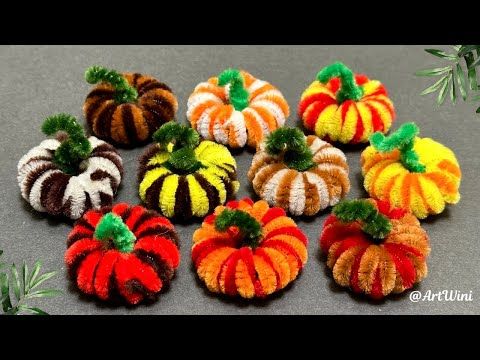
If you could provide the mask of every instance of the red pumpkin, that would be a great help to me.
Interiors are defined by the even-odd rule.
[[[119,296],[130,304],[136,304],[145,299],[154,299],[161,289],[168,285],[180,260],[180,254],[178,248],[178,238],[174,228],[170,221],[151,210],[147,210],[141,206],[130,206],[125,203],[119,203],[112,207],[105,207],[100,210],[91,210],[78,220],[68,237],[68,248],[65,254],[65,259],[70,275],[74,278],[79,289],[89,295],[94,295],[103,301],[111,300]]]

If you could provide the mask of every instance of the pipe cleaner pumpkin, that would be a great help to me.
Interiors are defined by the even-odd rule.
[[[228,145],[233,148],[241,148],[247,145],[255,148],[261,140],[272,131],[283,125],[289,115],[289,107],[281,92],[272,85],[262,80],[257,79],[247,72],[234,69],[227,69],[219,75],[197,85],[188,100],[187,116],[193,128],[197,130],[203,138],[215,141],[222,144]]]
[[[272,132],[260,146],[253,158],[251,167],[248,172],[248,178],[252,183],[255,192],[272,206],[279,206],[294,215],[314,215],[320,211],[339,202],[350,191],[350,184],[348,176],[348,167],[344,153],[316,136],[312,135],[306,137],[299,129],[282,127]]]
[[[159,210],[165,216],[187,219],[193,216],[202,217],[213,211],[217,205],[223,204],[238,191],[239,185],[237,178],[235,160],[226,147],[211,141],[205,140],[200,142],[198,133],[193,129],[173,122],[165,124],[152,136],[157,143],[150,146],[140,158],[140,166],[138,175],[139,183],[139,196],[148,208]]]
[[[337,62],[324,68],[318,73],[317,78],[302,94],[298,108],[298,112],[303,121],[305,128],[316,133],[322,139],[344,143],[362,143],[367,142],[370,135],[374,132],[379,131],[386,133],[389,129],[395,117],[395,113],[393,103],[388,97],[386,88],[378,81],[369,79],[366,75],[355,74],[342,63]]]
[[[130,304],[136,304],[145,299],[153,300],[163,288],[169,284],[180,261],[180,254],[178,248],[178,237],[172,224],[165,218],[160,216],[157,212],[145,209],[141,206],[131,206],[125,203],[120,203],[113,206],[105,207],[99,210],[90,210],[80,219],[76,223],[68,237],[65,260],[70,276],[75,280],[78,287],[83,293],[95,296],[104,301],[112,300],[120,298]]]
[[[239,201],[232,201],[223,206],[218,206],[213,214],[206,217],[201,227],[194,232],[193,236],[192,259],[198,275],[210,291],[225,294],[229,296],[240,296],[244,298],[263,298],[286,287],[290,282],[294,281],[307,261],[307,238],[291,218],[287,217],[283,209],[276,207],[270,208],[266,201],[261,200],[254,203],[250,198],[245,198]]]
[[[88,68],[85,74],[86,81],[91,84],[99,84],[88,94],[83,108],[87,123],[95,135],[108,141],[123,145],[137,145],[149,141],[152,134],[163,124],[174,119],[178,106],[177,100],[171,89],[165,84],[149,76],[136,73],[127,73],[121,74],[116,71],[97,66]]]
[[[360,200],[344,200],[333,208],[333,214],[326,219],[320,238],[320,245],[323,252],[328,254],[327,265],[333,272],[333,277],[337,284],[344,287],[348,287],[356,293],[363,293],[374,299],[380,299],[392,293],[400,293],[408,289],[426,277],[427,273],[426,259],[430,251],[428,234],[422,229],[418,220],[414,215],[403,209],[392,207],[389,202],[369,199]]]
[[[459,189],[461,177],[461,171],[454,153],[447,147],[429,138],[417,138],[418,128],[414,123],[405,123],[394,133],[387,137],[380,133],[374,133],[370,139],[371,145],[364,150],[361,155],[361,164],[364,177],[364,186],[371,197],[387,200],[395,206],[408,209],[416,216],[421,219],[425,218],[430,214],[440,214],[444,209],[446,204],[456,204],[460,199]]]
[[[73,116],[66,114],[57,114],[47,118],[42,125],[42,131],[47,135],[57,134],[57,139],[46,139],[21,158],[17,166],[18,170],[17,180],[20,187],[22,196],[36,211],[48,213],[55,216],[62,215],[71,219],[79,219],[85,211],[91,208],[97,209],[103,206],[111,204],[122,179],[123,173],[122,159],[113,146],[92,136],[87,139],[84,134],[82,127],[78,124]]]

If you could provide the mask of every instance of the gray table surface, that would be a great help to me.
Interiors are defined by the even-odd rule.
[[[52,314],[474,314],[480,312],[480,253],[478,243],[479,192],[473,185],[478,181],[480,124],[473,104],[460,101],[453,107],[449,102],[439,109],[433,97],[419,97],[420,93],[432,80],[413,76],[416,70],[437,65],[441,60],[426,53],[422,49],[436,46],[0,46],[0,121],[2,132],[0,152],[0,194],[2,201],[0,208],[0,249],[4,250],[4,261],[20,264],[23,259],[32,264],[37,258],[43,261],[45,270],[58,270],[58,274],[46,284],[62,290],[64,295],[51,299],[40,299],[34,303]],[[457,290],[472,294],[473,302],[411,302],[407,293],[378,303],[370,302],[336,286],[319,254],[318,236],[329,209],[310,221],[299,221],[299,225],[309,236],[309,260],[302,274],[287,290],[268,300],[248,302],[227,299],[210,294],[197,279],[190,262],[191,235],[200,223],[177,226],[181,241],[182,262],[170,289],[161,295],[157,303],[129,308],[124,306],[112,307],[79,294],[67,277],[63,259],[66,237],[71,228],[70,224],[50,219],[34,212],[21,198],[16,179],[16,165],[21,156],[44,139],[39,127],[46,116],[59,112],[72,113],[83,123],[82,106],[90,86],[83,80],[84,71],[89,65],[98,64],[124,71],[135,71],[153,75],[171,86],[179,99],[178,121],[185,123],[186,100],[196,84],[228,67],[242,67],[257,77],[275,84],[283,93],[292,109],[287,125],[297,124],[296,109],[301,92],[312,80],[320,68],[336,60],[343,61],[354,70],[380,80],[386,85],[397,111],[397,124],[413,120],[421,127],[421,136],[432,137],[454,150],[462,168],[461,203],[422,223],[431,238],[432,253],[428,260],[429,275],[416,289],[424,293],[428,291]],[[144,148],[120,151],[125,167],[125,178],[116,200],[138,203],[136,176],[137,160]],[[359,164],[360,150],[346,148],[352,186],[349,198],[365,196]],[[252,157],[251,153],[244,151],[236,156],[241,187],[238,196],[252,195],[246,176]]]

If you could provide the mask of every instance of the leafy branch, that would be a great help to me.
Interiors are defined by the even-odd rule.
[[[36,261],[30,273],[27,265],[24,260],[20,275],[14,263],[8,271],[2,270],[6,264],[0,261],[0,303],[4,314],[9,315],[15,315],[21,313],[29,313],[39,315],[49,315],[39,308],[28,305],[27,301],[36,298],[53,297],[62,293],[58,290],[52,289],[40,289],[39,286],[46,281],[54,276],[57,272],[51,272],[40,274],[41,266],[41,261]],[[0,249],[0,258],[3,253]],[[12,291],[14,297],[12,299]]]
[[[473,93],[469,94],[469,90],[475,92],[479,90],[477,79],[477,68],[480,64],[480,45],[452,45],[455,53],[450,54],[438,49],[425,49],[425,51],[433,55],[449,62],[447,66],[421,70],[415,73],[418,76],[440,76],[439,80],[424,90],[420,95],[424,95],[438,91],[437,101],[439,105],[443,104],[449,91],[451,100],[455,104],[457,96],[457,85],[464,102],[470,94],[470,101],[480,101],[480,93]],[[476,113],[480,113],[480,106],[476,109]],[[463,61],[465,69],[462,66]],[[467,75],[465,77],[465,70]]]

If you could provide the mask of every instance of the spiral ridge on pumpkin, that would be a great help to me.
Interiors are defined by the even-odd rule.
[[[363,94],[358,101],[350,99],[342,100],[342,102],[337,101],[337,97],[342,85],[339,77],[335,77],[324,83],[314,80],[302,94],[298,107],[298,113],[306,129],[313,132],[322,139],[344,143],[363,143],[368,141],[370,135],[377,131],[385,133],[389,130],[395,117],[394,103],[389,99],[386,88],[378,81],[369,79],[366,75],[356,74],[354,78],[355,84],[363,89]]]
[[[162,289],[169,285],[180,262],[180,254],[178,248],[178,237],[172,224],[166,219],[154,211],[146,209],[140,206],[131,206],[125,203],[119,203],[113,206],[105,207],[99,210],[90,210],[80,219],[76,223],[68,236],[65,260],[70,276],[74,279],[79,289],[85,294],[95,296],[104,301],[115,300],[119,298],[130,304],[137,304],[145,299],[154,300]],[[108,235],[114,236],[120,231],[126,232],[126,241],[131,241],[131,248],[121,247]],[[114,225],[105,223],[113,219],[117,221]],[[117,228],[107,228],[113,226]]]
[[[120,103],[115,100],[116,91],[113,85],[106,82],[102,82],[95,86],[87,96],[83,109],[87,124],[95,135],[102,139],[122,145],[137,145],[149,141],[152,134],[163,124],[174,119],[178,106],[177,100],[169,86],[150,76],[134,73],[124,73],[123,76],[127,81],[138,93],[138,98],[133,102]]]
[[[220,86],[218,77],[213,77],[197,85],[188,100],[187,116],[193,128],[197,130],[203,138],[236,148],[240,148],[246,145],[254,147],[269,133],[284,124],[289,115],[289,107],[285,99],[279,90],[267,82],[256,78],[247,72],[237,70],[248,96],[246,107],[238,111],[230,101],[230,94],[231,84]],[[238,107],[237,103],[233,103]]]
[[[381,153],[372,146],[367,147],[361,154],[361,165],[364,178],[364,187],[371,197],[389,201],[395,206],[408,209],[421,220],[431,214],[440,214],[445,208],[446,204],[456,204],[460,199],[459,189],[461,178],[461,170],[454,153],[448,148],[430,138],[423,138],[415,137],[413,149],[418,155],[419,160],[425,167],[425,172],[411,172],[400,161],[401,153],[397,148],[390,152]]]
[[[250,299],[255,297],[263,298],[286,287],[290,283],[295,280],[307,261],[307,238],[291,218],[287,217],[284,210],[276,207],[270,208],[266,201],[261,200],[254,203],[251,199],[245,198],[239,201],[232,201],[223,206],[218,206],[213,214],[206,217],[200,228],[193,233],[192,260],[200,278],[211,292],[225,294],[229,296],[239,296]],[[216,220],[227,210],[236,210],[246,213],[260,224],[261,230],[261,236],[255,243],[244,243],[241,232],[237,226],[231,226],[225,231],[221,231],[216,228]]]
[[[401,293],[427,277],[427,268],[426,259],[430,252],[429,238],[426,232],[422,229],[418,220],[414,215],[403,209],[394,207],[387,201],[367,199],[369,203],[373,204],[379,213],[385,216],[391,222],[391,230],[382,240],[374,239],[362,230],[362,225],[359,221],[343,222],[333,214],[326,219],[320,237],[320,248],[327,256],[327,265],[332,271],[335,282],[342,287],[347,287],[356,293],[363,293],[374,299],[380,299],[392,293]]]
[[[96,209],[111,204],[123,177],[123,166],[121,157],[113,146],[92,136],[88,139],[93,151],[79,165],[78,174],[68,174],[62,171],[54,161],[55,151],[60,147],[61,142],[55,139],[44,140],[21,158],[17,167],[18,172],[17,179],[23,197],[36,211],[48,213],[52,215],[63,215],[71,219],[78,219],[90,208]]]
[[[315,214],[329,206],[333,206],[346,196],[350,189],[350,182],[348,176],[349,168],[344,153],[330,144],[313,135],[308,135],[305,142],[313,155],[314,166],[304,171],[300,171],[289,167],[285,164],[282,155],[270,155],[266,150],[266,145],[264,141],[254,156],[248,174],[248,178],[252,183],[255,193],[265,200],[272,206],[278,206],[297,216],[302,214],[310,216]]]
[[[202,217],[213,211],[217,205],[224,204],[227,200],[232,198],[239,188],[236,171],[236,161],[225,146],[204,139],[193,151],[194,155],[201,165],[199,169],[187,174],[175,173],[175,169],[170,168],[167,163],[172,153],[163,149],[157,144],[151,145],[140,158],[140,166],[138,174],[139,184],[139,196],[148,208],[157,210],[167,217],[173,217],[187,219],[193,216]]]

